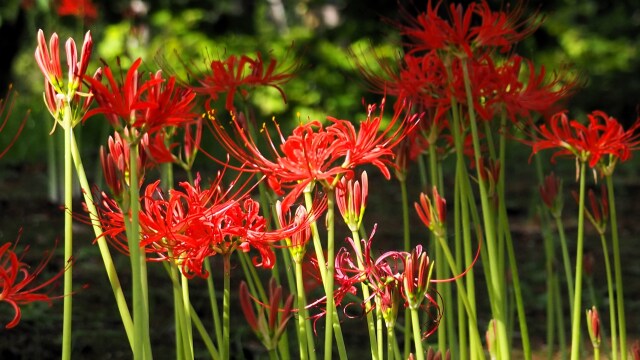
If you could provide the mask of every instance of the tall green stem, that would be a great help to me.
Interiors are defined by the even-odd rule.
[[[409,252],[411,247],[410,240],[411,236],[410,232],[409,215],[409,205],[407,188],[406,183],[406,177],[399,180],[401,191],[403,223],[403,249],[405,252]],[[404,316],[405,322],[403,335],[404,337],[404,359],[409,356],[411,340],[411,333],[410,329],[411,325],[411,319],[409,310],[406,307]],[[363,289],[367,286],[363,285]]]
[[[610,215],[614,268],[614,272],[616,288],[616,299],[619,333],[620,344],[621,360],[626,360],[627,358],[626,322],[624,304],[624,298],[623,283],[621,265],[620,245],[619,240],[616,208],[613,182],[612,175],[607,175],[606,178]]]
[[[64,136],[64,202],[65,206],[64,225],[64,254],[65,261],[70,261],[67,269],[64,274],[64,287],[63,316],[62,359],[67,360],[71,359],[72,321],[72,298],[73,286],[72,273],[73,267],[72,263],[73,253],[73,219],[72,214],[73,192],[73,167],[71,146],[73,137],[72,116],[71,106],[67,105],[64,108],[63,128],[65,133]]]
[[[420,321],[419,316],[418,309],[411,309],[413,336],[414,339],[416,360],[424,360],[424,352],[422,343],[422,339],[420,327]],[[442,351],[446,351],[443,348]]]
[[[148,319],[147,293],[144,288],[146,281],[142,278],[146,276],[146,253],[140,249],[139,208],[140,207],[139,198],[138,161],[138,144],[131,140],[130,145],[129,178],[129,207],[130,218],[125,220],[125,224],[129,224],[127,234],[132,272],[133,300],[134,344],[134,360],[142,359],[146,357],[151,358],[151,354],[144,354],[150,350]]]
[[[223,277],[224,281],[223,288],[223,320],[222,324],[223,334],[223,342],[220,348],[221,360],[228,360],[230,357],[230,273],[231,269],[230,260],[230,254],[223,254]]]
[[[80,184],[96,239],[110,285],[114,294],[123,325],[131,347],[133,350],[133,324],[128,305],[126,301],[108,245],[103,233],[99,218],[98,213],[86,175],[75,137],[73,137],[71,149],[76,171]]]
[[[584,199],[586,183],[585,179],[586,165],[584,161],[579,162],[580,169],[579,182],[580,180],[578,221],[578,228],[576,252],[576,262],[575,273],[576,271],[575,285],[572,321],[571,356],[571,360],[578,360],[580,356],[580,325],[583,314],[581,304],[582,292],[583,259],[584,237]]]
[[[207,285],[211,308],[216,340],[218,348],[221,349],[223,341],[222,340],[222,330],[219,311],[218,308],[218,303],[215,288],[211,274],[212,274],[211,264],[209,258],[204,261],[205,270],[211,275],[207,277]]]
[[[611,335],[611,360],[617,360],[618,356],[617,320],[616,311],[616,297],[614,293],[614,285],[610,262],[609,253],[606,238],[602,233],[600,237],[603,250],[603,255],[605,262],[605,267],[609,300],[610,327]]]
[[[307,337],[306,310],[306,299],[304,285],[304,281],[301,261],[295,261],[296,284],[297,292],[297,304],[298,312],[297,316],[298,326],[299,352],[300,360],[306,360],[308,353]]]
[[[495,303],[493,307],[493,315],[496,327],[496,334],[499,358],[504,359],[510,358],[510,353],[506,328],[506,322],[504,290],[504,279],[499,270],[500,266],[499,257],[499,250],[496,243],[496,233],[494,227],[494,218],[490,203],[485,181],[479,165],[476,167],[483,217],[483,221],[486,243],[488,252],[491,283],[489,290],[493,295],[491,301]],[[468,68],[467,59],[462,59],[462,67],[469,114],[469,122],[471,130],[474,153],[476,164],[480,164],[481,160],[481,150],[475,112],[473,107],[474,101],[471,86],[471,82]]]

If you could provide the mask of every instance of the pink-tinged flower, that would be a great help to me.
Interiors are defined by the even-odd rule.
[[[217,100],[223,93],[226,97],[225,107],[227,111],[235,112],[234,100],[237,93],[246,100],[252,88],[262,86],[273,87],[279,92],[286,103],[286,97],[282,86],[292,78],[296,65],[291,66],[285,69],[279,69],[277,61],[271,57],[267,65],[258,51],[255,58],[244,55],[240,56],[232,55],[225,60],[214,60],[210,62],[209,72],[204,75],[190,74],[201,84],[191,88],[198,94],[208,95],[211,100]]]
[[[269,283],[269,303],[265,305],[254,299],[249,292],[246,282],[241,281],[239,293],[241,308],[250,327],[258,337],[268,351],[276,349],[279,341],[286,328],[287,323],[293,316],[292,310],[294,297],[291,293],[284,301],[284,307],[280,309],[280,303],[282,299],[282,287],[277,285],[273,277]],[[258,309],[258,313],[257,318],[253,308],[252,299],[257,303]],[[265,316],[265,309],[267,313]]]
[[[588,115],[588,124],[584,124],[576,120],[569,120],[565,111],[557,113],[546,123],[535,129],[537,133],[536,139],[528,142],[532,147],[532,155],[544,149],[557,149],[553,155],[552,160],[559,156],[570,156],[588,164],[593,168],[600,164],[603,171],[612,171],[617,161],[627,161],[631,155],[631,151],[636,149],[639,143],[637,130],[640,126],[640,118],[627,130],[614,118],[601,111],[595,111]],[[600,163],[604,156],[608,156],[608,164]]]
[[[131,138],[128,129],[125,129],[123,137],[117,131],[113,136],[109,136],[107,150],[103,147],[100,148],[100,158],[105,179],[108,186],[115,198],[120,200],[124,190],[130,186],[129,181],[130,157],[130,145],[127,138]],[[145,170],[148,164],[147,160],[148,136],[143,136],[140,143],[137,159],[137,166],[138,172],[137,177],[139,180],[138,188],[142,185],[144,181]]]
[[[64,82],[60,60],[58,35],[55,33],[51,36],[48,47],[42,30],[38,30],[38,45],[35,51],[35,58],[38,65],[45,78],[45,103],[48,109],[57,122],[61,122],[60,116],[64,104],[72,104],[72,126],[78,123],[94,98],[90,94],[83,92],[82,80],[86,77],[86,73],[93,46],[92,38],[90,32],[86,32],[79,60],[75,42],[72,38],[68,39],[65,45],[68,73],[66,88]],[[93,77],[99,79],[102,74],[99,70]]]
[[[13,106],[15,101],[15,96],[16,95],[12,96],[10,87],[5,99],[0,99],[0,118],[2,118],[0,125],[0,132],[1,134],[5,127],[8,124]],[[22,120],[18,127],[18,128],[12,139],[10,140],[4,149],[0,149],[0,159],[4,156],[16,141],[26,123],[28,113]]]
[[[43,259],[32,272],[28,264],[22,262],[22,257],[29,250],[25,249],[20,257],[15,253],[15,244],[7,242],[0,249],[0,302],[5,302],[13,307],[15,314],[13,318],[5,327],[8,329],[17,326],[21,318],[21,313],[20,306],[34,302],[45,302],[49,303],[56,298],[51,296],[42,290],[48,287],[59,279],[70,265],[49,279],[36,285],[33,284],[45,268],[53,255],[53,252],[46,253]]]
[[[544,182],[539,189],[541,197],[544,203],[554,216],[560,216],[563,207],[562,186],[562,179],[556,176],[555,173],[552,172],[544,178]]]
[[[95,6],[91,0],[59,0],[57,9],[58,15],[63,16],[73,16],[84,19],[86,21],[90,22],[96,20],[98,15],[97,10]]]
[[[440,196],[435,185],[432,189],[433,200],[424,193],[420,194],[419,202],[414,203],[415,208],[421,221],[437,236],[442,235],[446,226],[446,200]]]
[[[150,75],[149,79],[143,82],[139,75],[138,70],[142,60],[138,59],[130,66],[123,83],[117,82],[109,66],[104,66],[103,73],[108,82],[107,87],[97,79],[85,77],[99,106],[85,113],[84,120],[96,114],[104,114],[114,128],[118,131],[129,125],[139,130],[140,136],[145,133],[153,133],[169,126],[177,126],[195,121],[198,115],[193,112],[195,93],[190,90],[177,86],[173,76],[168,79],[164,79],[161,72]]]
[[[300,229],[285,239],[285,240],[295,262],[303,262],[306,251],[306,246],[312,234],[311,227],[311,222],[316,221],[326,209],[326,198],[324,197],[318,200],[314,200],[310,212],[302,205],[297,206],[294,213],[290,212],[292,208],[279,200],[276,203],[276,208],[277,216],[280,228],[289,228],[292,227]]]
[[[366,171],[363,170],[360,181],[353,181],[353,179],[348,180],[343,177],[338,185],[337,184],[335,195],[338,208],[346,224],[347,224],[351,231],[358,231],[361,225],[365,210],[368,196],[368,179]]]
[[[418,309],[424,301],[430,282],[433,265],[426,253],[422,251],[422,246],[420,244],[408,254],[405,260],[405,268],[403,281],[405,298],[410,309]]]
[[[521,3],[510,12],[500,11],[492,11],[485,0],[478,3],[470,3],[465,10],[461,4],[449,4],[449,19],[443,19],[439,14],[440,0],[434,7],[431,0],[429,0],[426,11],[413,19],[409,19],[409,24],[400,26],[401,33],[410,39],[411,52],[438,50],[449,50],[460,56],[467,56],[472,57],[474,52],[478,51],[485,52],[497,49],[505,53],[515,44],[528,36],[535,31],[540,24],[540,18],[536,12],[528,18],[524,18],[525,8]]]

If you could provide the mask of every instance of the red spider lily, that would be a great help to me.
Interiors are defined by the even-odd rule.
[[[442,234],[446,225],[446,200],[440,196],[435,185],[432,189],[433,200],[423,193],[421,193],[419,203],[414,203],[414,205],[419,217],[422,221],[436,236]]]
[[[278,65],[275,59],[271,58],[268,65],[265,64],[260,53],[258,52],[255,59],[245,55],[239,56],[231,55],[225,60],[213,60],[210,65],[208,74],[201,76],[191,74],[202,85],[191,88],[197,93],[210,96],[210,99],[217,100],[220,94],[226,94],[226,98],[225,107],[227,111],[235,112],[234,99],[238,91],[244,100],[249,96],[249,89],[260,86],[266,86],[275,88],[281,95],[286,103],[286,96],[281,86],[290,80],[293,76],[292,72],[296,69],[296,64],[286,69],[278,69]]]
[[[124,129],[124,137],[117,132],[108,138],[108,153],[103,146],[100,149],[100,159],[102,166],[104,176],[107,184],[113,195],[116,199],[120,200],[125,189],[130,186],[128,177],[130,166],[130,147],[127,138],[131,138],[128,129]],[[144,182],[144,173],[147,166],[147,159],[146,155],[148,146],[148,136],[143,136],[139,150],[137,169],[138,169],[139,188]]]
[[[576,120],[569,120],[565,111],[557,113],[546,123],[535,129],[537,133],[537,139],[529,142],[532,147],[532,155],[544,149],[557,149],[552,157],[552,161],[559,156],[572,156],[580,161],[588,163],[592,168],[599,164],[602,158],[608,155],[610,158],[608,166],[614,165],[618,160],[627,161],[631,155],[631,151],[636,149],[639,144],[637,130],[640,126],[640,117],[626,132],[617,120],[601,111],[595,111],[587,115],[589,122],[587,126]]]
[[[40,275],[47,265],[53,255],[53,251],[48,253],[33,271],[29,271],[31,266],[21,261],[28,248],[24,250],[22,256],[18,257],[15,252],[16,243],[12,244],[9,241],[0,247],[0,288],[2,289],[0,293],[0,302],[4,301],[13,307],[15,314],[13,318],[5,327],[8,329],[17,326],[21,318],[21,311],[19,306],[34,302],[45,302],[49,303],[56,298],[51,296],[42,290],[54,283],[58,280],[69,267],[70,263],[61,271],[49,279],[37,285],[31,285]]]
[[[498,106],[503,105],[511,121],[516,121],[517,117],[530,118],[533,111],[544,115],[549,114],[551,110],[557,109],[559,102],[571,95],[578,84],[578,80],[567,81],[567,79],[556,74],[552,78],[548,78],[544,67],[540,67],[538,72],[531,60],[525,59],[526,63],[525,67],[529,79],[525,82],[519,80],[519,75],[522,69],[522,57],[515,55],[509,58],[504,64],[494,69],[497,77],[496,83],[497,87],[486,92],[495,94],[493,101]],[[493,65],[488,58],[490,68]]]
[[[405,298],[406,298],[409,308],[414,309],[419,308],[424,300],[429,285],[434,262],[430,262],[428,255],[422,251],[422,246],[418,245],[405,259],[405,268],[403,281]]]
[[[327,117],[333,124],[327,127],[327,132],[332,133],[343,143],[339,150],[344,159],[342,167],[350,169],[363,164],[372,164],[380,170],[386,179],[390,179],[390,173],[387,166],[394,166],[392,160],[394,155],[393,148],[400,143],[407,134],[414,130],[420,118],[418,114],[410,114],[403,111],[404,105],[396,110],[391,120],[381,132],[381,125],[386,100],[384,98],[380,104],[379,114],[375,117],[374,113],[377,108],[375,104],[367,106],[367,118],[359,124],[359,131],[356,131],[352,122],[345,120],[339,120],[332,117]],[[404,117],[400,120],[403,113]]]
[[[366,171],[363,171],[360,181],[347,180],[346,178],[342,178],[336,189],[336,201],[339,210],[345,222],[352,231],[357,231],[360,227],[363,218],[368,196],[368,179]]]
[[[412,39],[411,51],[450,50],[457,54],[472,57],[475,50],[484,51],[498,49],[503,52],[507,52],[513,44],[525,38],[535,31],[540,24],[540,19],[536,13],[528,18],[523,19],[525,8],[521,4],[510,12],[498,11],[492,11],[486,1],[469,4],[465,10],[462,5],[450,4],[448,19],[444,19],[438,15],[441,0],[434,7],[431,0],[429,0],[426,11],[413,19],[409,19],[409,24],[400,26],[401,33]]]
[[[58,15],[63,16],[74,16],[80,18],[82,18],[86,21],[93,21],[97,19],[97,10],[95,6],[91,0],[59,0],[57,9]]]
[[[285,203],[278,200],[276,203],[276,211],[280,228],[288,228],[290,227],[299,228],[299,231],[293,233],[287,240],[287,245],[290,249],[295,261],[303,261],[306,245],[312,234],[310,224],[318,219],[322,213],[326,210],[326,198],[314,201],[310,212],[303,205],[299,205],[292,216],[290,209]]]
[[[335,177],[349,172],[350,170],[338,165],[341,156],[340,148],[344,144],[334,134],[327,132],[319,122],[315,121],[300,125],[294,129],[292,134],[285,140],[276,124],[282,143],[280,147],[281,153],[276,150],[272,140],[267,131],[265,131],[275,157],[274,161],[270,160],[261,153],[253,139],[243,130],[237,122],[233,121],[234,130],[240,138],[239,142],[234,141],[223,127],[216,123],[211,124],[210,129],[228,153],[246,167],[243,171],[257,172],[262,173],[266,178],[268,184],[277,194],[284,194],[284,188],[291,190],[283,202],[288,206],[298,197],[307,186],[315,181],[331,183]],[[211,159],[216,159],[207,154]]]
[[[174,77],[164,80],[161,72],[151,75],[147,81],[139,85],[141,80],[137,70],[143,60],[137,59],[131,66],[127,72],[124,82],[120,84],[116,81],[109,66],[104,67],[103,72],[108,82],[108,87],[104,85],[97,79],[85,77],[89,84],[99,106],[87,112],[84,117],[84,121],[95,114],[104,114],[115,129],[119,131],[126,126],[131,126],[137,128],[141,135],[147,132],[153,133],[167,126],[175,126],[194,121],[198,117],[192,110],[194,105],[195,93],[190,90],[176,86]]]
[[[6,99],[0,99],[0,118],[5,117],[0,124],[0,134],[4,129],[7,124],[8,124],[13,106],[15,102],[15,94],[13,97],[11,94],[11,86],[5,98]],[[0,149],[0,158],[2,158],[9,150],[17,140],[18,137],[25,126],[28,114],[27,114],[20,123],[16,132],[12,139],[8,143],[4,149]]]
[[[277,285],[273,277],[269,283],[269,305],[264,305],[258,302],[258,314],[257,318],[250,300],[252,297],[249,292],[246,282],[242,281],[240,285],[239,296],[242,310],[251,328],[263,344],[267,350],[273,350],[276,348],[280,338],[286,329],[287,322],[293,317],[292,309],[294,297],[291,293],[284,301],[284,308],[280,309],[280,302],[282,298],[282,287]],[[262,306],[266,306],[267,317]],[[280,312],[282,316],[278,316]]]
[[[540,191],[541,197],[544,203],[554,216],[559,216],[562,211],[563,206],[562,189],[562,179],[558,177],[552,172],[549,175],[545,176],[543,185],[541,185],[539,189]]]
[[[45,103],[49,111],[56,120],[60,121],[59,117],[64,103],[74,103],[72,117],[73,121],[72,126],[76,124],[87,110],[93,99],[92,95],[82,92],[82,79],[85,78],[90,56],[92,52],[93,42],[90,32],[86,32],[79,61],[75,41],[70,37],[65,45],[68,73],[67,86],[65,90],[60,61],[58,35],[55,33],[51,36],[48,47],[42,30],[38,30],[38,45],[35,51],[35,58],[38,65],[45,78]],[[99,69],[93,77],[98,80],[101,76],[101,72]]]

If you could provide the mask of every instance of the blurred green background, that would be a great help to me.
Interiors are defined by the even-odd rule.
[[[62,228],[62,213],[54,200],[58,190],[47,186],[51,173],[47,165],[60,159],[50,151],[61,131],[49,136],[53,121],[42,103],[43,77],[34,60],[37,29],[43,29],[47,38],[55,31],[60,35],[63,64],[64,58],[63,42],[71,35],[80,45],[84,31],[91,30],[95,44],[89,74],[101,65],[101,59],[115,68],[118,58],[124,69],[139,56],[144,59],[143,70],[156,71],[160,64],[169,64],[180,74],[184,65],[204,69],[207,59],[259,52],[286,64],[299,63],[297,74],[285,87],[287,103],[283,103],[277,91],[259,90],[249,99],[265,122],[274,117],[282,124],[294,124],[298,117],[323,120],[327,115],[347,119],[362,119],[364,112],[362,102],[377,102],[381,96],[370,94],[353,60],[354,55],[374,63],[373,52],[384,59],[398,57],[402,52],[402,40],[393,25],[401,21],[398,1],[234,0],[204,0],[94,1],[95,16],[62,16],[57,12],[64,1],[30,0],[3,0],[0,6],[0,90],[11,85],[20,94],[13,109],[13,120],[0,136],[0,149],[4,149],[27,110],[32,112],[19,140],[0,162],[0,241],[14,241],[20,228],[24,227],[23,244],[33,244],[35,249],[51,249]],[[549,71],[570,72],[585,79],[584,86],[566,103],[573,117],[599,108],[627,124],[636,119],[640,95],[640,5],[635,1],[560,0],[526,4],[528,13],[539,11],[546,17],[543,25],[532,37],[519,44],[516,51]],[[78,281],[90,284],[78,297],[77,328],[74,352],[80,358],[128,358],[128,349],[111,298],[95,248],[78,245],[78,259],[94,259],[84,264]],[[55,302],[53,310],[45,306],[25,307],[22,324],[11,332],[0,330],[0,359],[58,358],[62,302]],[[105,144],[109,130],[105,122],[93,117],[82,127],[81,136],[87,167],[96,166],[94,173],[98,175],[97,144]],[[534,285],[529,286],[533,311],[543,308],[543,272],[536,273],[534,260],[529,268]],[[528,208],[532,191],[531,184],[516,186],[510,199],[517,209]],[[425,8],[426,1],[400,1],[405,12],[418,13]],[[157,326],[157,342],[173,343],[171,330]],[[5,322],[9,315],[6,304],[0,304],[0,321]],[[81,223],[76,230],[90,242],[91,234]],[[524,163],[530,153],[525,149],[513,157]],[[392,226],[380,226],[380,234],[400,231]],[[35,250],[28,254],[36,263],[41,256],[41,250]],[[488,1],[496,9],[507,6],[501,1]],[[631,211],[639,206],[622,202],[621,206]],[[383,206],[394,190],[380,197]],[[621,195],[633,193],[634,181]],[[238,339],[252,339],[251,335],[240,332]],[[637,174],[637,166],[625,171],[630,175]],[[58,264],[51,264],[51,272],[59,268]],[[236,345],[235,349],[246,349],[247,345]]]

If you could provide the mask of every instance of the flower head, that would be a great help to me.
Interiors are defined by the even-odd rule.
[[[440,196],[436,187],[432,187],[433,200],[423,193],[421,193],[419,203],[414,203],[415,208],[422,222],[437,236],[442,234],[446,225],[446,200]]]
[[[269,303],[265,305],[257,301],[258,311],[257,318],[251,303],[252,297],[248,289],[246,282],[242,281],[240,285],[240,304],[245,317],[251,328],[263,344],[267,350],[272,350],[276,348],[280,338],[286,329],[286,325],[293,315],[292,310],[294,297],[291,293],[284,301],[284,306],[281,310],[280,305],[283,295],[282,287],[277,285],[273,277],[269,283]],[[265,309],[267,313],[265,316]]]
[[[193,110],[195,95],[193,91],[176,85],[175,77],[164,78],[161,72],[150,75],[148,80],[142,83],[138,71],[142,60],[138,59],[130,66],[123,83],[117,82],[109,66],[104,67],[103,72],[108,82],[108,86],[103,85],[99,79],[84,77],[90,84],[98,106],[85,114],[84,120],[96,114],[104,114],[115,129],[120,131],[127,126],[131,126],[139,130],[140,136],[146,133],[154,133],[168,126],[175,126],[193,122],[197,117]]]
[[[361,225],[365,210],[368,196],[368,179],[366,171],[363,170],[360,181],[347,180],[346,178],[342,178],[336,189],[336,202],[345,222],[352,231],[358,231]]]
[[[563,206],[562,189],[562,179],[551,172],[549,175],[545,176],[543,185],[541,185],[539,189],[541,197],[544,203],[554,216],[559,216],[562,211]]]
[[[240,94],[244,100],[248,97],[250,89],[260,86],[266,86],[274,88],[278,91],[286,103],[286,97],[282,86],[292,78],[295,65],[285,69],[279,69],[277,61],[272,57],[267,65],[264,61],[259,51],[254,58],[244,55],[240,56],[232,55],[225,60],[212,60],[209,67],[209,72],[203,76],[191,74],[196,78],[200,85],[192,88],[196,93],[201,94],[208,95],[211,100],[217,100],[222,93],[226,95],[225,109],[231,112],[235,111],[234,101],[236,94]]]
[[[600,164],[602,171],[611,172],[617,161],[627,161],[631,155],[631,151],[636,149],[639,143],[637,130],[640,126],[640,118],[627,130],[614,118],[601,111],[595,111],[587,115],[588,124],[584,124],[576,120],[569,120],[565,111],[557,113],[546,123],[535,129],[538,139],[530,142],[534,154],[545,149],[557,149],[551,160],[559,156],[571,156],[582,162],[588,163],[593,168]],[[609,162],[605,164],[601,161],[605,156],[609,157]]]
[[[19,257],[15,252],[15,244],[7,242],[0,247],[0,302],[5,302],[12,306],[15,313],[13,318],[6,326],[7,329],[17,326],[21,318],[21,314],[20,305],[36,302],[45,302],[49,303],[56,298],[43,291],[44,289],[57,281],[68,267],[64,269],[49,279],[37,285],[32,284],[40,275],[47,265],[54,252],[49,252],[33,271],[30,271],[30,266],[22,261],[22,257],[27,250],[24,250],[23,255]]]

